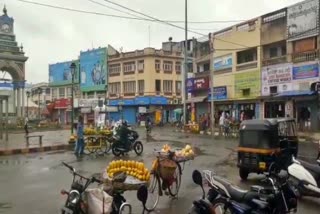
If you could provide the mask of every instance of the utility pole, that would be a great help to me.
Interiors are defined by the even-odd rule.
[[[188,67],[188,63],[187,59],[188,59],[187,53],[188,41],[188,18],[187,9],[188,11],[187,4],[187,0],[185,0],[185,37],[184,54],[184,68],[182,74],[182,89],[183,95],[182,93],[183,109],[183,123],[185,126],[187,121],[186,114],[187,116],[186,111],[187,110],[186,105],[187,92],[186,91],[186,76]]]
[[[211,100],[211,134],[213,138],[214,136],[214,129],[215,119],[214,115],[215,111],[214,104],[214,71],[212,67],[210,69],[210,80]],[[214,37],[212,39],[210,35],[209,37],[209,45],[211,46],[210,49],[210,56],[212,53],[212,64],[214,64],[214,57],[213,59],[214,51]],[[210,43],[211,43],[213,44],[210,45]],[[211,35],[213,36],[215,35]]]

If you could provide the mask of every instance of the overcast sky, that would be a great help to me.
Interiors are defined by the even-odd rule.
[[[85,50],[94,48],[107,46],[109,44],[118,49],[122,47],[124,51],[129,51],[143,48],[149,46],[149,27],[150,29],[150,43],[152,47],[160,48],[161,42],[167,41],[170,36],[176,41],[180,41],[184,39],[184,31],[162,24],[143,21],[131,20],[100,16],[66,11],[29,4],[13,0],[0,0],[2,6],[6,4],[9,16],[14,18],[15,22],[15,32],[18,44],[22,43],[26,54],[29,58],[26,65],[26,78],[28,82],[36,83],[42,81],[48,81],[48,64],[70,60],[78,57],[80,50]],[[256,17],[261,15],[287,6],[301,1],[299,0],[188,0],[189,8],[189,21],[234,20],[244,20]],[[160,19],[173,20],[184,20],[184,0],[110,0]],[[128,16],[127,15],[93,3],[88,0],[29,0],[31,1],[76,9],[119,15]],[[208,24],[190,24],[189,27],[204,34],[232,25],[234,23],[212,23]],[[93,0],[102,4],[117,7],[103,0]],[[200,36],[190,33],[189,38]],[[213,29],[211,30],[201,30],[199,29]],[[177,25],[183,26],[183,23]]]

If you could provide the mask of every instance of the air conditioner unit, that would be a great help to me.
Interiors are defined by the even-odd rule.
[[[169,104],[174,104],[174,100],[169,100]]]
[[[173,102],[174,100],[174,104],[179,104],[179,99],[174,99]]]

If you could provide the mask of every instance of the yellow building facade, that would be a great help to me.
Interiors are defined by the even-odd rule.
[[[153,119],[157,123],[164,122],[169,122],[175,118],[174,111],[178,105],[181,105],[181,83],[182,61],[181,52],[175,52],[153,49],[155,48],[147,48],[131,52],[121,53],[116,52],[108,55],[108,91],[109,105],[118,107],[119,111],[111,114],[110,117],[115,120],[122,118],[126,118],[130,123],[134,123],[144,121],[147,115]]]

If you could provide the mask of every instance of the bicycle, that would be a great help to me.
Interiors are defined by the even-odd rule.
[[[168,194],[172,197],[177,197],[178,195],[181,183],[181,177],[183,169],[180,164],[181,162],[174,160],[174,152],[169,151],[168,153],[164,154],[160,152],[156,152],[157,154],[156,156],[157,158],[153,164],[156,164],[153,168],[151,172],[151,177],[149,186],[148,191],[149,193],[147,202],[146,203],[145,209],[149,212],[153,211],[156,207],[159,201],[159,197],[163,195],[163,191],[168,190]],[[165,170],[164,162],[168,162],[168,161],[172,164],[170,173],[166,173]],[[149,199],[153,199],[153,195],[155,197],[153,201],[149,204],[150,200]]]
[[[102,135],[88,135],[90,136],[85,136],[85,140],[84,138],[85,144],[85,154],[89,154],[96,153],[97,155],[101,155],[106,154],[111,150],[111,143],[110,136]]]

